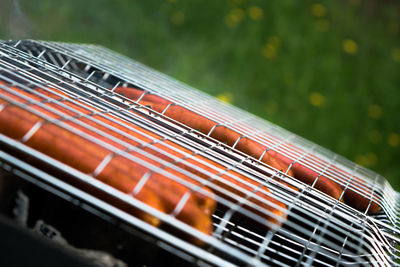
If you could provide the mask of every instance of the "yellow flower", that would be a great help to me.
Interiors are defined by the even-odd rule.
[[[239,8],[235,8],[226,16],[225,20],[225,24],[230,27],[234,27],[235,26],[243,19],[245,14],[243,10]]]
[[[178,25],[182,24],[184,20],[184,13],[180,11],[175,11],[171,16],[171,20],[173,24]]]
[[[325,98],[321,93],[317,92],[310,93],[309,100],[312,106],[319,107],[323,106]]]
[[[355,5],[353,6],[357,6],[360,5],[361,1],[362,0],[350,0],[350,4]]]
[[[263,10],[260,7],[256,6],[252,6],[248,8],[249,17],[254,20],[258,20],[262,19],[262,18],[264,14]]]
[[[326,12],[325,6],[319,3],[316,3],[311,6],[311,11],[313,15],[317,17],[321,17],[325,16]]]
[[[373,153],[371,152],[365,155],[360,155],[356,156],[355,161],[358,164],[366,167],[376,165],[378,161],[378,157]]]
[[[236,26],[237,24],[237,23],[233,18],[232,20],[232,16],[228,15],[225,19],[225,23],[227,26],[232,28]]]
[[[376,130],[373,130],[368,133],[368,137],[371,142],[371,143],[376,144],[380,143],[382,138],[382,136],[380,132]]]
[[[397,49],[393,49],[392,52],[392,58],[395,62],[400,63],[400,48],[395,48]]]
[[[281,41],[279,37],[275,36],[270,36],[267,42],[268,43],[272,45],[272,46],[279,47],[281,43]]]
[[[292,85],[294,81],[294,77],[292,73],[285,73],[283,76],[283,80],[286,85]]]
[[[216,96],[220,101],[227,103],[233,103],[233,101],[234,97],[232,93],[228,92],[224,92],[226,93],[222,93]]]
[[[232,0],[232,1],[234,4],[239,5],[243,3],[243,0]]]
[[[276,57],[277,55],[277,49],[280,45],[281,41],[279,37],[275,36],[270,36],[272,37],[269,37],[266,43],[262,49],[262,53],[264,57],[268,59],[272,59]]]
[[[381,117],[382,113],[382,110],[380,106],[373,104],[374,105],[370,105],[368,109],[368,114],[371,118],[376,119],[380,117]]]
[[[346,53],[350,54],[354,54],[356,53],[358,49],[358,45],[357,44],[354,40],[348,39],[347,39],[343,41],[343,48]]]
[[[366,164],[365,164],[367,160],[365,156],[363,155],[358,155],[355,157],[355,161],[354,159],[355,163],[356,163],[363,166],[366,166]]]
[[[387,140],[388,144],[393,147],[395,147],[399,146],[400,142],[400,135],[396,133],[392,133],[388,136]]]
[[[378,157],[372,152],[368,153],[367,155],[369,166],[371,166],[376,165],[378,161]]]
[[[271,44],[268,43],[263,47],[262,52],[263,56],[268,59],[272,59],[276,57],[277,51],[276,47]]]
[[[278,106],[277,102],[273,100],[269,100],[266,105],[265,108],[266,112],[270,114],[273,114],[277,112],[278,108]]]
[[[316,22],[316,29],[321,32],[325,32],[329,30],[330,26],[330,22],[326,19],[318,19]]]
[[[389,24],[387,28],[388,33],[391,35],[396,35],[398,33],[399,29],[399,24],[395,23],[397,22],[393,22]]]

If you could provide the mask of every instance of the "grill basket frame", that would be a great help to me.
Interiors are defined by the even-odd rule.
[[[87,207],[106,220],[115,223],[115,218],[132,228],[142,231],[147,235],[155,237],[155,244],[198,265],[211,265],[228,266],[232,264],[297,266],[310,265],[333,266],[364,264],[375,266],[400,266],[398,250],[400,232],[399,223],[400,195],[393,190],[385,178],[313,143],[253,115],[218,100],[135,61],[100,46],[27,40],[23,41],[0,41],[0,79],[36,95],[34,87],[55,88],[71,96],[70,102],[88,104],[106,114],[125,120],[163,136],[162,140],[153,140],[160,143],[169,139],[193,152],[185,156],[201,155],[226,167],[225,172],[232,169],[249,177],[270,190],[273,197],[287,205],[285,212],[288,216],[281,228],[275,224],[270,225],[270,230],[261,229],[242,219],[240,214],[266,224],[263,219],[242,207],[247,198],[233,196],[237,203],[216,196],[219,206],[213,215],[214,229],[213,235],[209,236],[180,221],[172,214],[165,214],[93,178],[26,146],[23,141],[17,141],[0,134],[0,164],[2,169],[70,201],[78,200],[80,206]],[[382,212],[372,215],[358,211],[281,172],[224,144],[150,109],[138,103],[113,92],[116,87],[130,85],[140,88],[146,93],[155,94],[213,120],[263,144],[269,148],[288,155],[295,162],[305,164],[320,174],[327,175],[346,188],[357,190],[361,194],[372,193],[366,197],[382,202]],[[206,246],[197,246],[163,228],[156,228],[104,201],[91,195],[24,161],[14,155],[24,155],[49,163],[60,172],[67,173],[77,179],[119,200],[142,210],[162,220],[164,224],[175,228],[204,242]],[[112,147],[115,152],[183,184],[183,180]],[[0,94],[0,98],[33,113],[35,105],[48,109],[44,104],[31,99],[31,105],[25,105]],[[39,113],[45,121],[75,131],[61,120],[56,121]],[[299,189],[297,193],[284,186],[276,180],[283,181]],[[0,84],[0,89],[13,95],[13,90],[9,86]],[[188,185],[192,190],[207,195],[205,189]],[[75,118],[69,117],[63,119],[77,122],[86,115],[81,114]],[[357,184],[353,177],[361,178],[366,184]],[[208,182],[194,176],[193,178],[204,184]],[[245,192],[248,199],[255,192]],[[170,166],[177,171],[182,172],[177,166]],[[54,104],[66,107],[61,101]],[[92,141],[91,137],[76,132]],[[341,171],[335,172],[333,166]],[[141,150],[136,151],[146,156]],[[93,140],[101,145],[106,144]]]

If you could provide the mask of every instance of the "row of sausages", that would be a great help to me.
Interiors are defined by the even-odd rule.
[[[340,184],[326,175],[322,175],[314,170],[310,167],[295,161],[287,156],[263,145],[231,129],[184,107],[175,104],[159,96],[152,94],[145,94],[143,90],[131,87],[118,87],[113,91],[131,99],[145,105],[158,112],[189,127],[209,135],[219,141],[225,143],[230,146],[235,146],[236,149],[277,169],[287,173],[289,175],[305,183],[310,185],[334,198],[339,200],[360,211],[370,213],[375,213],[381,210],[381,204],[377,197],[373,195],[371,191],[362,179],[354,177],[334,166],[330,167],[336,172],[352,178],[351,186],[346,185],[347,181],[344,181]],[[322,160],[312,155],[314,161],[320,161]],[[363,195],[359,193],[363,191]]]

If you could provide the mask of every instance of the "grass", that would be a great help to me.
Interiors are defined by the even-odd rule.
[[[23,13],[16,12],[11,3],[0,11],[0,38],[32,38],[72,42],[97,43],[120,52],[215,96],[222,95],[235,105],[247,110],[334,151],[385,176],[396,190],[400,190],[400,117],[400,64],[399,11],[394,4],[388,1],[365,0],[337,1],[297,1],[291,0],[269,1],[244,0],[216,1],[195,0],[189,1],[130,1],[126,0],[110,1],[44,0],[36,1],[20,0],[19,4]]]

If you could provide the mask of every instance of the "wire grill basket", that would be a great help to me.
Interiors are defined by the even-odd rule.
[[[112,223],[116,218],[150,236],[155,237],[157,245],[198,265],[216,265],[341,266],[350,265],[399,266],[399,194],[395,192],[385,178],[275,125],[205,94],[130,59],[99,46],[26,40],[22,41],[0,41],[0,116],[7,108],[15,107],[41,119],[24,133],[21,139],[11,138],[6,133],[0,134],[0,166],[5,170],[72,201],[76,198]],[[53,125],[110,151],[92,173],[78,170],[31,146],[28,142],[40,129],[49,125]],[[171,212],[165,213],[135,196],[155,174],[188,190],[180,196]],[[130,195],[95,178],[116,156],[148,170],[140,179]],[[167,110],[176,105],[240,134],[238,139],[232,146],[213,138],[214,127],[206,134],[168,116]],[[217,205],[212,214],[212,232],[208,234],[178,217],[194,194],[214,200]],[[314,183],[306,184],[292,177],[289,171],[276,169],[261,160],[267,151],[274,151],[291,160],[290,166],[301,165],[318,174]],[[339,199],[333,198],[316,189],[316,183],[321,176],[331,180],[343,190]],[[259,158],[251,157],[236,147],[243,137],[267,148]],[[353,208],[342,201],[344,193],[350,190],[363,197],[367,204],[363,210]],[[169,103],[161,113],[142,102],[146,95],[158,96]],[[138,99],[129,98],[115,91],[120,87],[140,89],[143,93]],[[160,228],[136,216],[139,211],[162,223]],[[380,212],[367,214],[372,205],[379,205]]]

